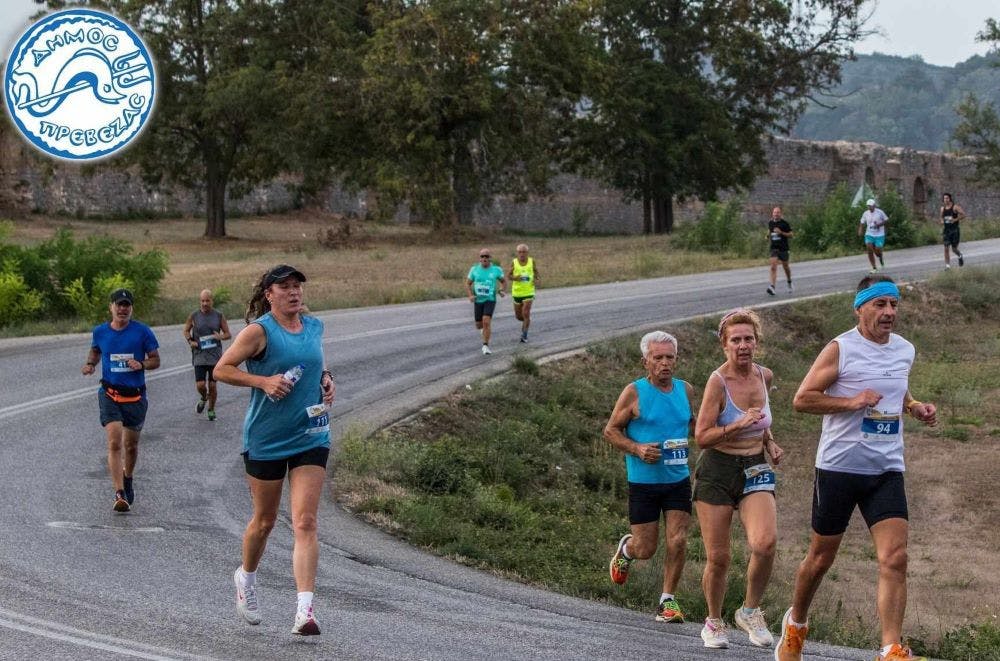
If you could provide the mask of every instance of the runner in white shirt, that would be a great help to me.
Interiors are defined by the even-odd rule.
[[[862,214],[858,229],[858,236],[863,235],[869,261],[872,267],[871,272],[876,273],[880,267],[884,269],[883,249],[886,238],[885,226],[889,219],[887,215],[880,209],[876,207],[875,199],[867,199],[867,210]],[[877,256],[879,264],[875,265]]]
[[[774,658],[778,661],[800,661],[807,632],[809,608],[823,577],[832,565],[855,508],[859,508],[872,537],[879,566],[876,605],[881,629],[881,645],[876,661],[918,661],[900,641],[906,602],[908,511],[904,486],[903,431],[904,413],[929,426],[936,425],[936,405],[917,401],[909,392],[908,379],[915,353],[912,343],[893,333],[900,293],[890,277],[869,274],[860,282],[853,306],[858,325],[834,339],[820,353],[796,393],[793,404],[797,411],[824,415],[817,455],[812,511],[812,531],[809,549],[797,572],[792,605],[784,615]]]

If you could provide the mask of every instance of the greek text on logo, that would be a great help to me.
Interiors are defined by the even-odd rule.
[[[78,161],[88,161],[105,157],[123,148],[138,135],[150,117],[155,91],[155,72],[148,48],[129,26],[113,15],[89,9],[73,9],[44,16],[23,34],[8,57],[4,80],[5,105],[15,125],[34,146],[51,156]]]

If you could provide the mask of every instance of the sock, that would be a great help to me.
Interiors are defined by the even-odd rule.
[[[881,649],[880,656],[884,656],[888,654],[889,650],[893,647],[893,643],[889,645],[883,646]]]
[[[627,551],[627,543],[628,545],[627,541],[626,543],[622,545],[622,550],[621,548],[622,556],[622,557],[629,561],[633,560],[632,556],[629,555]]]
[[[241,565],[239,572],[239,576],[241,583],[244,587],[249,587],[255,584],[256,571],[252,572],[246,572]]]
[[[758,609],[754,608],[749,608],[745,606],[741,606],[742,613],[746,616],[748,616]]]
[[[311,607],[314,594],[313,592],[307,592],[298,592],[297,595],[298,604],[297,608],[299,612],[307,612]]]
[[[808,625],[806,624],[802,624],[795,622],[792,618],[790,613],[787,621],[788,623],[789,624],[797,628],[804,628]]]
[[[661,603],[667,600],[672,600],[674,597],[674,595],[670,593],[665,592],[661,594],[660,603]]]

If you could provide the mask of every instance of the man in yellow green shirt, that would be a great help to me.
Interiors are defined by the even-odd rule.
[[[516,248],[516,256],[512,263],[508,274],[511,284],[511,292],[515,317],[522,322],[520,342],[526,343],[530,324],[530,314],[535,295],[535,290],[538,283],[538,270],[532,258],[528,256],[528,246],[520,243]]]

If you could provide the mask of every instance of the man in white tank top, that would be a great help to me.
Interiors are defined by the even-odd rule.
[[[855,508],[860,509],[871,534],[879,564],[877,608],[882,630],[882,647],[875,661],[911,661],[918,659],[900,641],[906,602],[908,515],[903,478],[903,420],[905,412],[926,425],[936,425],[936,406],[918,401],[908,391],[908,378],[915,350],[908,341],[893,333],[900,291],[889,277],[871,274],[860,282],[854,304],[858,325],[834,339],[820,353],[795,394],[794,407],[797,411],[823,415],[821,436],[817,452],[810,547],[797,572],[792,606],[784,615],[780,640],[774,651],[776,661],[800,661],[806,636],[809,606],[827,570],[832,566],[844,533]]]

